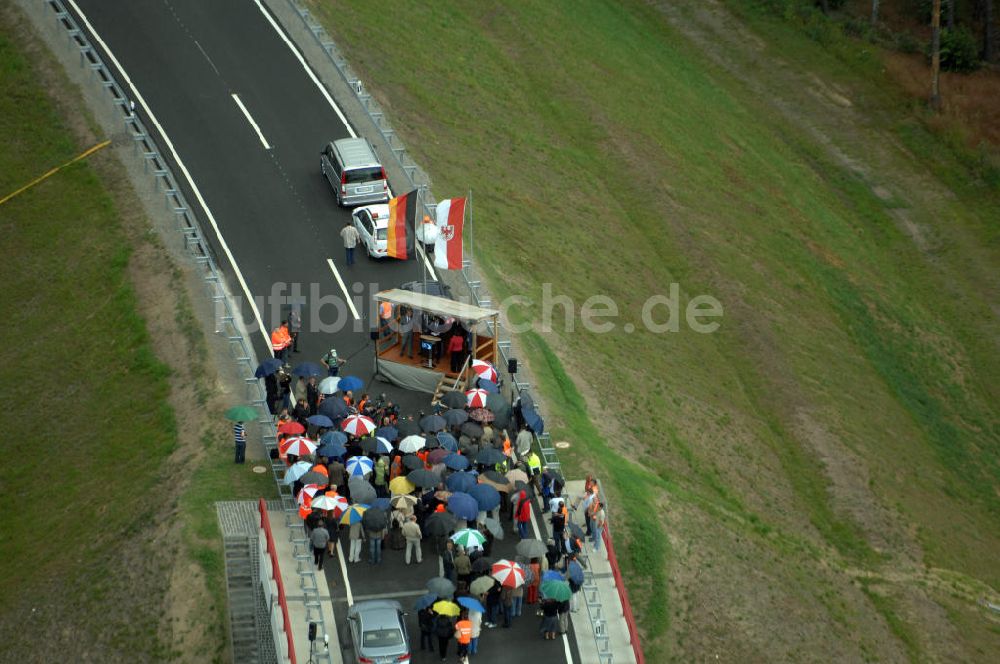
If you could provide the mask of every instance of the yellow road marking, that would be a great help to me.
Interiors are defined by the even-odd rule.
[[[0,200],[0,206],[20,194],[43,181],[56,173],[60,170],[80,160],[109,145],[112,140],[107,140],[95,145],[69,161],[52,169],[24,186],[1,199]]]

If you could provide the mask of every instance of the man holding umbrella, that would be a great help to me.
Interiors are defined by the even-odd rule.
[[[235,463],[242,464],[245,462],[245,452],[247,440],[246,431],[243,421],[238,421],[234,423],[233,429],[235,449]]]

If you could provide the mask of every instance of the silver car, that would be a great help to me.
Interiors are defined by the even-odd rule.
[[[348,610],[348,621],[356,664],[408,664],[411,660],[409,641],[405,624],[404,613],[399,602],[388,600],[375,600],[356,603]]]
[[[366,138],[354,138],[340,139],[327,144],[321,152],[321,172],[328,181],[334,192],[338,204],[342,206],[353,206],[371,203],[386,203],[389,199],[389,187],[385,171],[378,159],[371,144]]]

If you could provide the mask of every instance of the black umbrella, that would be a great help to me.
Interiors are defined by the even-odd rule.
[[[502,452],[493,447],[487,447],[479,451],[475,458],[475,463],[490,466],[500,462],[505,458]],[[497,481],[503,481],[503,477],[502,479]]]
[[[349,414],[349,410],[346,404],[341,398],[331,397],[323,400],[318,409],[318,413],[326,416],[335,421],[342,419]]]
[[[480,557],[472,562],[472,572],[476,574],[481,574],[489,572],[493,563],[492,559],[485,557]]]
[[[424,532],[433,537],[442,537],[446,536],[454,530],[457,524],[457,520],[455,516],[448,512],[435,512],[428,516],[424,525]]]
[[[505,428],[509,426],[510,410],[510,405],[504,397],[498,394],[491,394],[487,397],[485,407],[494,413],[494,426],[501,428]]]
[[[421,419],[419,423],[424,432],[435,432],[443,430],[447,427],[447,423],[445,419],[438,415],[428,415]]]
[[[460,428],[461,433],[471,438],[479,438],[483,433],[482,427],[473,422],[466,422]]]
[[[404,455],[402,462],[405,468],[412,470],[423,469],[425,466],[424,462],[414,454]]]
[[[310,470],[299,478],[297,479],[303,486],[309,484],[317,484],[321,486],[325,486],[329,485],[329,480],[328,476],[316,471]]]
[[[377,531],[382,530],[387,526],[388,520],[388,516],[384,510],[372,507],[365,511],[362,517],[362,525],[366,530]]]
[[[442,403],[450,408],[457,409],[465,408],[466,402],[466,397],[464,393],[459,391],[449,391],[442,396],[441,403]]]
[[[415,485],[422,488],[430,488],[436,486],[441,480],[438,474],[428,470],[422,469],[418,469],[410,472],[407,476],[408,480]]]
[[[516,549],[517,553],[527,558],[539,558],[543,556],[547,553],[547,545],[543,542],[537,539],[529,538],[521,541],[517,544]]]
[[[448,579],[444,577],[436,577],[429,580],[426,586],[429,592],[436,594],[438,597],[446,599],[452,597],[456,588],[454,584]]]
[[[377,493],[372,484],[362,477],[353,477],[348,480],[348,485],[352,501],[356,503],[370,504],[374,502],[377,496]]]
[[[586,539],[583,529],[577,524],[571,521],[568,521],[567,525],[572,535],[582,540]]]
[[[488,479],[496,483],[505,484],[509,483],[506,477],[502,474],[495,470],[491,469],[484,472],[483,475]],[[494,449],[492,448],[486,448],[489,449]]]
[[[444,412],[443,417],[449,426],[454,427],[458,426],[467,421],[469,417],[467,412],[461,409],[453,408]]]
[[[417,422],[411,419],[407,419],[403,420],[399,420],[396,425],[400,439],[410,435],[418,435],[421,433],[420,428]]]

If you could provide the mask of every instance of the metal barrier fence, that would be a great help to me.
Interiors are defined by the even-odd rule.
[[[389,122],[387,115],[371,94],[367,93],[361,80],[353,71],[346,59],[320,23],[315,20],[308,9],[303,7],[295,0],[286,0],[352,91],[375,129],[390,148],[391,153],[404,175],[411,189],[422,189],[423,214],[435,219],[436,200],[431,192],[429,179],[418,176],[424,172],[408,154],[404,144]],[[485,326],[498,342],[498,348],[502,361],[496,370],[505,373],[519,398],[531,385],[519,380],[506,372],[512,347],[511,339],[501,339],[502,328],[488,321]],[[640,664],[644,662],[638,634],[621,576],[614,561],[616,587],[622,600],[633,649]],[[474,279],[469,271],[473,261],[465,259],[460,274],[476,305],[488,308],[492,303],[480,280]],[[561,469],[556,449],[548,433],[533,436],[547,468]],[[604,630],[604,622],[601,616],[592,612],[588,603],[588,613],[602,662],[613,662],[613,656],[601,647]],[[603,535],[610,541],[610,533],[606,527]],[[603,490],[600,498],[605,501]]]
[[[203,235],[198,219],[189,205],[168,161],[136,112],[134,103],[118,82],[62,0],[41,0],[52,12],[56,22],[65,31],[69,47],[79,51],[80,67],[89,69],[94,79],[108,94],[114,108],[120,115],[126,134],[132,142],[134,155],[142,161],[144,171],[152,176],[157,191],[162,192],[167,209],[172,212],[183,247],[198,268],[214,308],[215,333],[226,336],[230,352],[245,383],[247,400],[257,408],[260,416],[258,422],[264,447],[267,452],[277,449],[277,432],[267,404],[265,390],[254,374],[258,363],[254,350],[241,328],[234,302],[225,289],[225,282],[214,258],[212,248]],[[294,510],[295,503],[289,486],[283,483],[284,463],[271,463],[272,472],[284,510]],[[317,591],[315,573],[299,573],[303,596],[315,595]],[[322,613],[309,609],[307,621],[316,622],[321,633],[327,633]],[[328,661],[332,662],[328,654],[316,654]]]
[[[269,569],[269,574],[262,574],[261,582],[270,590],[271,580],[275,583],[278,604],[282,618],[280,630],[275,623],[272,610],[272,630],[285,636],[287,657],[291,664],[297,664],[297,661],[289,616],[285,589],[281,575],[279,562],[270,524],[266,502],[261,498],[258,503],[258,509],[260,516],[260,527],[265,535],[263,544],[270,565],[262,565],[261,570]],[[282,650],[279,646],[278,651],[280,656]],[[277,642],[276,637],[276,645],[281,645]]]

